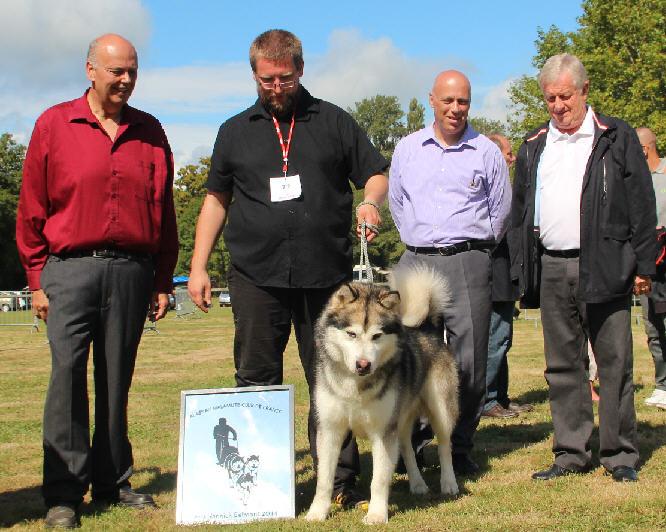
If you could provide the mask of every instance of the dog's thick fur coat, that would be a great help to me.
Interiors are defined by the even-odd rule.
[[[429,268],[413,268],[394,273],[395,292],[373,284],[353,283],[344,285],[334,293],[319,319],[315,331],[317,348],[315,393],[318,462],[316,494],[305,519],[324,520],[330,509],[334,474],[343,439],[350,428],[357,437],[366,437],[371,441],[373,464],[370,505],[364,523],[385,523],[388,518],[388,499],[390,483],[400,453],[403,457],[409,477],[410,492],[422,495],[429,490],[419,471],[411,443],[412,427],[419,416],[427,416],[437,437],[441,472],[440,485],[442,494],[454,495],[459,492],[452,466],[450,437],[458,416],[458,384],[455,363],[443,339],[441,314],[448,301],[448,290],[442,278]]]

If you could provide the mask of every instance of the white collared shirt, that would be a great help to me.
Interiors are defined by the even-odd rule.
[[[557,250],[580,249],[580,206],[583,180],[587,164],[591,154],[594,137],[594,111],[589,107],[580,128],[572,135],[560,132],[551,121],[549,125],[545,147],[540,159],[538,168],[540,185],[539,227],[541,241],[546,249]]]

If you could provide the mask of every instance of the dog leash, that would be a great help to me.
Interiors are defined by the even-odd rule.
[[[361,226],[361,233],[360,237],[361,243],[361,249],[359,266],[360,268],[360,276],[359,281],[366,283],[374,283],[373,271],[369,259],[367,245],[366,227],[370,228],[371,231],[376,231],[377,227],[371,224],[367,224],[364,219]]]

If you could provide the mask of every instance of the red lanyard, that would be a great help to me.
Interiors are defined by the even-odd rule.
[[[272,117],[274,125],[275,126],[279,141],[282,152],[283,165],[282,169],[285,177],[287,176],[288,164],[288,159],[294,126],[295,120],[295,111],[292,116],[288,139],[285,144],[277,119],[273,115]]]

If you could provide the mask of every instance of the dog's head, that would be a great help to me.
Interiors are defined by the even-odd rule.
[[[244,465],[243,461],[241,457],[237,455],[233,455],[228,458],[227,469],[233,473],[240,473],[243,469]]]
[[[252,473],[257,471],[259,466],[259,459],[258,455],[252,455],[246,459],[245,464],[245,471],[248,472]]]
[[[392,358],[397,346],[398,334],[402,326],[399,311],[400,298],[398,293],[375,285],[363,283],[350,283],[342,286],[333,294],[319,321],[319,342],[326,342],[326,351],[333,359],[342,364],[350,371],[361,378],[370,375]]]

